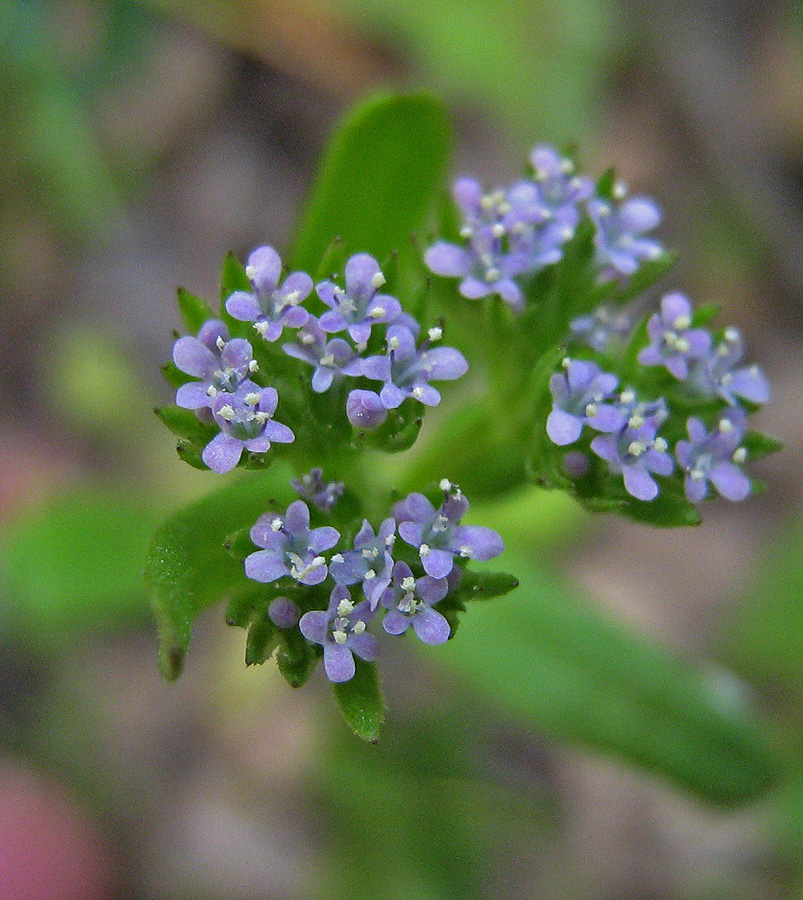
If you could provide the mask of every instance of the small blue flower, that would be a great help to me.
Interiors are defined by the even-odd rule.
[[[309,509],[302,499],[290,504],[284,517],[270,513],[263,515],[250,530],[251,540],[262,549],[251,554],[245,560],[245,573],[247,577],[262,583],[270,583],[283,576],[289,576],[305,585],[315,585],[321,583],[327,576],[326,560],[321,554],[335,545],[340,537],[339,532],[328,525],[311,530]]]
[[[590,443],[591,450],[607,462],[612,472],[623,474],[625,490],[635,498],[644,501],[652,500],[659,494],[659,488],[651,473],[662,475],[671,475],[674,466],[672,458],[667,452],[667,442],[662,438],[656,436],[657,426],[653,421],[644,421],[637,427],[632,427],[629,423],[616,434],[597,435]]]
[[[248,380],[258,368],[249,342],[242,339],[230,339],[226,324],[219,320],[209,320],[203,324],[196,337],[185,336],[178,339],[173,347],[173,360],[179,370],[201,380],[187,383],[179,387],[176,396],[176,404],[183,408],[196,410],[211,406],[219,393],[235,393],[243,386],[257,391],[259,387]]]
[[[711,335],[703,329],[691,329],[692,315],[692,306],[686,296],[678,292],[666,294],[661,300],[660,313],[653,314],[648,321],[647,328],[650,344],[639,352],[638,361],[645,366],[663,365],[680,381],[686,380],[689,374],[689,361],[703,358],[710,353],[711,345]]]
[[[546,428],[550,439],[559,446],[569,445],[579,439],[584,423],[601,432],[616,432],[625,424],[626,418],[619,406],[608,402],[613,396],[618,383],[617,376],[602,371],[595,362],[565,359],[563,364],[566,372],[553,374],[550,379],[550,389],[555,403],[547,419]]]
[[[401,312],[401,306],[398,300],[390,295],[377,293],[385,282],[385,278],[376,260],[368,254],[360,253],[350,257],[345,266],[345,290],[331,281],[323,281],[316,286],[317,295],[330,309],[321,316],[319,321],[320,327],[324,332],[334,333],[346,330],[359,347],[363,347],[369,339],[373,325],[391,323]]]
[[[305,613],[299,623],[301,632],[307,640],[323,646],[324,669],[329,680],[335,684],[352,680],[356,670],[353,654],[369,662],[375,660],[378,654],[378,641],[365,630],[374,615],[367,600],[354,605],[348,588],[337,584],[331,592],[329,605],[326,611],[316,610]]]
[[[607,353],[629,336],[633,323],[628,314],[609,305],[603,304],[595,309],[592,313],[578,317],[571,321],[569,326],[572,340],[583,343],[600,353]]]
[[[369,390],[355,389],[350,392],[346,401],[346,411],[349,422],[356,428],[368,430],[372,430],[383,424],[388,416],[388,412],[377,393]]]
[[[214,420],[222,430],[206,446],[202,452],[202,460],[213,471],[220,474],[230,471],[238,464],[243,450],[255,453],[263,453],[269,450],[272,442],[281,443],[292,443],[296,437],[289,427],[271,419],[278,403],[278,392],[272,387],[260,388],[245,382],[236,394],[218,393],[211,407]]]
[[[387,634],[398,635],[405,633],[411,625],[417,637],[425,644],[436,645],[444,643],[450,637],[450,627],[446,618],[432,607],[445,597],[449,589],[449,584],[446,578],[434,578],[428,575],[415,579],[409,566],[401,560],[394,565],[392,582],[383,593],[381,603],[387,610],[382,623]]]
[[[297,624],[300,618],[300,610],[296,603],[288,598],[279,596],[273,599],[268,608],[268,615],[271,621],[278,627],[285,630],[291,628]]]
[[[363,360],[355,354],[354,350],[343,338],[333,338],[327,341],[325,332],[320,326],[320,322],[314,316],[310,316],[305,324],[298,330],[295,343],[284,343],[283,349],[288,355],[308,363],[315,368],[311,383],[313,391],[320,393],[327,391],[335,381],[345,376],[360,376]]]
[[[263,246],[250,253],[245,271],[253,287],[253,292],[237,291],[231,294],[226,302],[226,309],[233,318],[254,323],[254,327],[268,342],[274,342],[280,337],[284,327],[299,328],[306,322],[309,314],[301,304],[312,291],[313,284],[309,274],[302,272],[291,273],[280,285],[282,265],[280,257],[271,246]]]
[[[291,479],[291,485],[302,498],[311,502],[321,510],[330,512],[344,492],[344,482],[324,482],[321,467],[315,467],[309,473],[304,475],[299,479]]]
[[[744,347],[740,332],[735,328],[729,328],[725,330],[722,341],[705,356],[695,362],[690,375],[690,382],[694,388],[707,397],[718,396],[731,406],[737,406],[739,397],[755,404],[765,404],[770,399],[770,384],[758,366],[737,366],[744,354]]]
[[[663,251],[658,241],[645,237],[646,233],[657,227],[661,220],[660,210],[654,202],[647,198],[633,197],[615,205],[605,199],[593,198],[587,202],[588,212],[596,227],[595,241],[598,261],[605,274],[628,276],[635,272],[643,260],[657,259]]]
[[[423,494],[412,493],[394,507],[394,514],[398,522],[398,532],[404,541],[417,549],[425,572],[434,578],[445,578],[451,573],[456,557],[468,559],[473,558],[483,561],[492,559],[502,553],[504,545],[500,536],[492,529],[481,526],[466,526],[458,524],[470,505],[461,490],[444,479],[441,483],[446,498],[437,510]]]
[[[463,246],[445,241],[437,242],[425,252],[425,263],[435,274],[462,279],[459,288],[460,293],[469,300],[497,294],[515,310],[522,309],[524,301],[521,289],[514,279],[526,268],[527,260],[523,254],[510,252],[508,248],[509,233],[505,218],[511,211],[511,205],[503,190],[485,194],[478,181],[468,178],[460,178],[454,183],[453,196],[465,219],[460,233],[467,244]]]
[[[469,365],[460,351],[450,347],[431,347],[431,343],[441,337],[441,328],[430,329],[428,337],[418,350],[414,333],[406,325],[391,325],[387,330],[387,355],[369,357],[363,361],[362,373],[366,378],[385,382],[378,396],[385,409],[395,409],[410,397],[428,406],[437,406],[441,398],[439,391],[429,384],[429,380],[454,380],[464,375]]]
[[[554,148],[544,145],[534,147],[529,159],[533,168],[533,179],[539,187],[543,205],[550,212],[550,217],[565,227],[575,229],[580,219],[579,205],[590,197],[593,191],[593,182],[589,178],[578,175],[573,162],[569,159],[560,155]]]
[[[692,502],[701,502],[707,495],[709,481],[721,496],[732,501],[741,501],[747,497],[751,489],[750,481],[740,468],[746,457],[746,449],[740,446],[744,433],[746,414],[741,408],[734,407],[721,414],[715,428],[710,433],[701,421],[695,417],[688,418],[687,427],[690,441],[679,440],[674,451],[678,462],[685,472],[684,488],[687,499]]]
[[[390,552],[395,541],[396,521],[392,518],[387,518],[382,523],[376,535],[368,521],[364,520],[362,526],[354,539],[353,548],[334,555],[331,559],[329,569],[332,577],[337,584],[350,585],[361,582],[365,596],[369,601],[372,609],[376,609],[383,591],[390,584],[393,562]]]

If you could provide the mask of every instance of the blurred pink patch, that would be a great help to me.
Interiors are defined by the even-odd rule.
[[[107,900],[114,895],[111,859],[108,848],[78,806],[72,802],[60,786],[24,770],[10,760],[0,760],[0,897],[4,900]]]

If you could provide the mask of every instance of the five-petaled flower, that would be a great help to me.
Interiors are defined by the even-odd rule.
[[[742,408],[734,407],[725,410],[720,416],[714,428],[709,432],[701,420],[691,416],[686,423],[690,441],[682,440],[678,441],[675,448],[676,457],[685,474],[684,487],[687,499],[692,502],[700,502],[707,496],[709,481],[721,496],[732,501],[742,501],[750,494],[751,483],[740,467],[747,455],[744,447],[740,446],[744,435],[746,415]]]
[[[678,291],[666,295],[661,299],[660,312],[653,314],[648,321],[647,328],[650,343],[638,353],[638,361],[645,366],[663,365],[679,380],[685,380],[689,373],[689,361],[703,358],[709,353],[711,346],[711,335],[702,328],[692,328],[692,307],[687,297]]]
[[[436,578],[426,575],[416,579],[408,564],[399,560],[394,566],[392,582],[382,594],[381,603],[387,609],[382,624],[384,629],[388,634],[397,635],[404,634],[411,625],[417,637],[424,643],[434,645],[444,643],[450,637],[450,626],[445,617],[432,607],[445,597],[449,589],[449,584],[446,578]]]

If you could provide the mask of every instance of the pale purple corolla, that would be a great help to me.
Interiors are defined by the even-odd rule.
[[[440,484],[446,498],[437,510],[424,494],[414,492],[394,506],[393,513],[398,523],[398,532],[404,541],[417,549],[425,572],[434,578],[443,578],[449,575],[457,558],[466,559],[489,560],[499,555],[504,549],[503,541],[497,532],[490,528],[482,526],[467,526],[459,524],[468,509],[469,504],[461,490],[444,479]]]
[[[660,224],[661,216],[659,208],[652,200],[642,197],[632,197],[617,203],[593,197],[587,201],[587,210],[596,227],[595,240],[597,260],[605,275],[611,274],[625,276],[632,275],[644,260],[657,259],[663,251],[661,244],[645,235]]]
[[[740,332],[732,327],[725,330],[722,340],[703,357],[695,362],[690,373],[689,383],[701,394],[709,397],[718,396],[731,406],[737,406],[739,398],[758,405],[768,402],[770,395],[770,386],[766,377],[757,365],[739,366],[744,354],[744,347]]]
[[[663,365],[679,380],[684,381],[689,376],[689,361],[701,359],[711,352],[711,335],[702,328],[692,328],[692,305],[684,293],[672,292],[663,297],[660,304],[660,312],[652,315],[647,323],[647,332],[651,342],[638,353],[638,360],[641,364],[650,366]]]
[[[281,281],[282,263],[278,254],[271,246],[262,246],[253,251],[248,258],[245,272],[253,288],[252,292],[236,291],[230,295],[226,302],[226,310],[235,319],[252,322],[255,329],[269,342],[274,342],[280,337],[284,327],[297,328],[305,324],[309,314],[302,304],[312,291],[313,283],[311,278],[306,272],[294,272]]]
[[[577,174],[574,163],[551,147],[546,145],[537,145],[530,154],[530,162],[533,168],[533,179],[539,188],[543,205],[549,210],[552,218],[568,228],[574,229],[578,224],[580,216],[578,205],[590,197],[594,187],[591,179]]]
[[[385,518],[376,534],[368,521],[364,520],[353,542],[353,549],[343,551],[332,556],[329,565],[330,575],[336,583],[349,586],[360,582],[372,609],[376,609],[382,594],[390,583],[393,565],[393,560],[390,553],[395,541],[396,521],[392,518]]]
[[[302,498],[312,503],[320,509],[326,512],[330,512],[344,492],[344,483],[338,481],[324,482],[321,467],[315,467],[308,473],[304,475],[299,479],[291,479],[291,485]]]
[[[411,626],[419,639],[425,644],[436,645],[446,642],[450,635],[450,626],[445,617],[432,607],[445,597],[449,589],[449,584],[447,578],[434,578],[428,575],[416,579],[408,565],[401,560],[394,564],[392,582],[383,593],[381,600],[383,606],[387,609],[383,621],[383,628],[388,634],[401,635]]]
[[[349,422],[356,428],[367,430],[375,429],[384,423],[388,416],[388,411],[375,391],[356,389],[350,392],[346,400],[346,411]]]
[[[282,344],[284,352],[313,366],[315,370],[312,377],[311,384],[313,391],[320,393],[327,391],[335,381],[343,376],[357,376],[361,374],[362,360],[346,340],[339,338],[328,339],[315,316],[310,316],[306,323],[297,332],[295,342]]]
[[[384,409],[396,409],[407,399],[412,398],[428,406],[435,406],[440,402],[441,396],[439,391],[429,384],[429,380],[454,380],[461,377],[468,369],[468,362],[459,350],[449,347],[431,347],[432,342],[441,338],[441,329],[436,327],[429,330],[427,338],[418,349],[414,333],[404,325],[390,325],[386,335],[387,351],[385,355],[368,357],[363,361],[362,374],[369,379],[385,382],[378,395]]]
[[[235,393],[247,382],[246,386],[259,391],[258,385],[249,382],[250,377],[258,368],[249,342],[243,339],[230,339],[228,329],[224,322],[214,319],[203,323],[196,337],[185,336],[178,339],[173,346],[173,361],[179,370],[200,380],[186,383],[177,389],[176,404],[183,408],[196,410],[211,406],[219,393]]]
[[[292,443],[295,438],[293,431],[287,426],[272,419],[278,403],[278,394],[274,387],[261,388],[246,382],[236,394],[219,393],[212,404],[211,410],[215,423],[222,429],[206,446],[202,452],[202,461],[214,472],[222,474],[236,467],[244,450],[253,453],[266,453],[273,443]]]
[[[559,446],[564,446],[578,441],[585,423],[599,432],[616,432],[625,424],[626,416],[616,404],[609,402],[613,397],[619,380],[615,375],[603,372],[597,364],[590,361],[564,359],[564,372],[553,374],[550,379],[550,388],[553,399],[553,408],[547,417],[546,430],[552,442]]]
[[[324,581],[327,575],[327,563],[322,553],[335,546],[340,536],[339,532],[330,526],[309,529],[310,517],[309,508],[303,500],[297,500],[290,504],[284,516],[272,513],[261,516],[250,531],[251,540],[261,549],[247,556],[244,563],[246,576],[261,583],[270,583],[284,576],[288,576],[305,585],[315,585]]]
[[[580,342],[601,353],[606,353],[629,336],[633,324],[628,313],[606,304],[602,304],[591,313],[575,318],[569,323],[569,327],[572,340]]]
[[[320,298],[330,309],[319,318],[320,329],[328,333],[346,331],[359,347],[363,347],[369,339],[374,324],[390,324],[401,312],[401,306],[398,300],[390,295],[377,293],[386,280],[376,260],[367,253],[359,253],[350,257],[345,266],[345,290],[329,279],[316,285],[316,292]]]
[[[293,627],[298,623],[301,614],[299,608],[295,602],[286,597],[280,596],[273,599],[268,608],[268,615],[271,621],[278,627],[285,630]]]
[[[608,463],[612,472],[622,474],[626,491],[635,498],[644,501],[651,501],[659,494],[659,487],[652,474],[667,476],[672,473],[674,466],[673,459],[667,452],[667,442],[662,438],[657,436],[657,426],[652,420],[644,421],[638,428],[627,425],[615,434],[600,434],[591,441],[591,450]]]
[[[474,179],[462,177],[453,184],[453,196],[463,216],[463,223],[460,232],[465,244],[457,244],[447,241],[438,241],[426,251],[424,259],[429,269],[437,275],[460,278],[459,292],[468,299],[477,299],[497,294],[515,310],[520,310],[524,303],[522,291],[514,279],[527,267],[524,255],[510,252],[508,246],[509,236],[505,218],[511,211],[511,205],[504,191],[484,193],[481,184]]]
[[[735,407],[726,410],[720,416],[714,428],[709,432],[703,422],[695,417],[690,417],[687,422],[688,440],[678,440],[675,450],[676,457],[685,474],[684,487],[687,499],[692,502],[700,502],[707,496],[709,481],[723,498],[733,501],[743,501],[750,493],[751,483],[740,467],[748,454],[741,444],[744,434],[746,414],[741,408]]]
[[[371,663],[378,656],[378,641],[366,629],[374,614],[367,600],[354,604],[348,589],[345,585],[336,585],[331,592],[329,605],[326,611],[316,610],[305,613],[298,624],[301,632],[308,641],[322,645],[324,669],[329,680],[335,684],[352,680],[356,670],[353,654]]]

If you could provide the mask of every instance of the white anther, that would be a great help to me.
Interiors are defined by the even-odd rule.
[[[591,402],[586,405],[585,410],[585,415],[588,417],[592,417],[597,414],[598,408],[596,403]]]
[[[569,186],[574,190],[578,190],[582,185],[582,179],[576,176],[569,181]]]
[[[300,342],[304,345],[309,345],[315,342],[315,336],[311,333],[307,331],[303,332],[300,332]]]
[[[215,343],[217,347],[221,352],[224,348],[226,343],[221,336],[218,336]]]
[[[253,328],[263,337],[265,337],[269,329],[270,323],[265,320],[261,320],[263,321],[258,321],[253,324]]]
[[[217,396],[219,392],[215,386],[210,384],[205,393],[211,398],[213,398]]]
[[[612,194],[614,198],[620,200],[624,198],[627,194],[627,187],[625,183],[618,180],[614,185],[612,190]]]
[[[628,454],[632,456],[637,457],[643,454],[646,450],[646,446],[643,442],[639,441],[632,441],[629,445],[627,449]]]
[[[443,335],[443,331],[441,327],[436,326],[429,329],[428,332],[428,337],[431,342],[437,341],[441,339]]]
[[[331,561],[339,564],[340,563],[344,562],[344,558],[342,554],[340,553],[336,553],[331,557]]]
[[[359,620],[354,623],[352,630],[355,635],[361,635],[366,629],[366,624],[363,620]]]
[[[718,428],[721,433],[725,434],[729,433],[733,430],[734,426],[731,420],[724,418],[719,421]]]
[[[386,315],[386,309],[381,306],[376,306],[370,311],[369,315],[371,318],[378,319]]]
[[[253,406],[257,405],[260,401],[261,397],[259,393],[254,392],[250,392],[244,396],[244,402],[248,404]]]
[[[499,269],[494,266],[492,266],[486,269],[485,276],[486,282],[491,283],[498,281],[500,277],[501,273]]]
[[[464,225],[459,231],[461,238],[468,239],[472,237],[474,233],[474,229],[468,225]]]
[[[571,174],[574,170],[574,165],[572,161],[567,158],[562,158],[560,165],[560,169],[562,173],[567,174]]]
[[[627,389],[620,393],[620,398],[621,402],[625,404],[629,404],[635,401],[635,392],[631,389]]]
[[[389,534],[385,539],[385,546],[391,547],[395,544],[396,536],[395,534]]]
[[[271,530],[276,533],[280,531],[284,524],[283,519],[279,517],[276,517],[271,521],[270,526]]]
[[[472,549],[469,545],[464,545],[460,547],[459,553],[461,557],[466,558],[470,558],[472,554]]]
[[[660,247],[652,245],[649,249],[647,253],[648,258],[652,260],[656,260],[662,255],[662,251]]]
[[[563,241],[569,241],[574,235],[574,229],[568,227],[564,227],[561,231],[560,235]]]
[[[270,414],[265,411],[258,411],[254,413],[253,418],[256,421],[261,425],[264,425],[270,418]]]
[[[666,440],[661,437],[656,437],[653,442],[653,449],[661,453],[665,452],[668,448],[668,444]]]
[[[329,367],[333,367],[335,363],[334,353],[329,353],[323,355],[320,360],[320,365]]]
[[[354,604],[348,599],[345,598],[340,600],[336,609],[338,616],[345,617],[354,611]]]
[[[683,337],[677,337],[675,343],[675,349],[681,354],[685,354],[689,352],[690,348],[690,344],[687,338]]]
[[[417,400],[421,401],[424,396],[425,392],[423,388],[419,385],[413,388],[411,392],[412,397]]]
[[[257,277],[258,271],[257,267],[248,264],[245,268],[245,273],[247,278],[252,281]]]
[[[725,341],[730,343],[734,343],[738,342],[740,338],[739,330],[733,327],[728,327],[725,331],[723,336]]]
[[[335,642],[340,645],[345,644],[347,639],[347,635],[345,631],[341,630],[335,630],[332,632],[332,636]]]
[[[745,447],[738,447],[734,452],[732,456],[733,461],[738,464],[742,464],[746,461],[747,457],[747,451]]]
[[[398,337],[394,336],[388,342],[388,346],[389,350],[394,351],[398,349],[400,345],[400,341]]]
[[[687,315],[680,315],[677,316],[671,326],[677,331],[685,330],[691,327],[691,318]]]
[[[689,471],[689,476],[695,481],[702,481],[705,477],[705,471],[699,468],[694,468]]]
[[[419,547],[419,552],[421,557],[425,557],[431,553],[431,549],[429,545],[423,542]]]
[[[364,580],[368,581],[372,580],[376,578],[376,572],[372,569],[368,569],[364,574]]]
[[[452,484],[447,478],[443,478],[439,483],[439,488],[443,491],[448,493],[452,488]]]
[[[230,421],[234,419],[235,413],[233,407],[229,404],[225,404],[227,405],[222,406],[218,412],[218,415],[226,421]]]
[[[599,215],[603,217],[608,216],[611,212],[611,207],[606,203],[601,203],[598,209]]]
[[[491,227],[491,232],[494,237],[498,239],[504,236],[506,230],[504,224],[497,222]]]
[[[412,576],[407,576],[402,579],[401,586],[402,590],[408,593],[412,592],[415,588],[415,578]]]
[[[253,373],[259,370],[259,366],[258,362],[254,359],[249,362],[248,367],[249,371]]]
[[[638,413],[634,413],[628,421],[628,427],[635,429],[641,428],[645,422],[644,417]]]
[[[568,357],[564,357],[561,361],[561,363],[562,367],[568,369],[571,363],[571,359]]]

